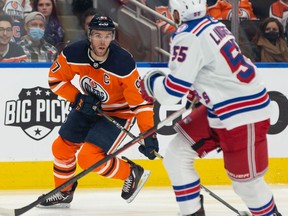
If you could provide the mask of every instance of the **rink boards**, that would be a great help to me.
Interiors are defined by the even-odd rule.
[[[60,126],[67,116],[69,104],[64,100],[51,93],[48,86],[47,79],[49,64],[9,64],[0,66],[0,80],[2,93],[0,99],[1,108],[0,127],[2,141],[0,155],[0,189],[18,189],[49,188],[53,187],[53,158],[51,154],[51,144],[56,137]],[[268,137],[269,143],[269,169],[265,177],[268,182],[274,184],[288,184],[288,133],[287,129],[288,119],[288,101],[287,96],[288,64],[258,64],[260,73],[266,84],[271,100],[272,113],[271,126]],[[221,185],[230,184],[225,171],[221,153],[214,152],[203,159],[196,160],[196,167],[201,176],[202,184]],[[161,161],[157,159],[153,161],[147,160],[138,152],[136,144],[122,154],[134,160],[145,168],[153,171],[146,186],[168,186],[170,183]],[[107,179],[96,174],[90,173],[79,181],[79,186],[87,188],[92,187],[117,187],[122,185],[122,181]],[[156,123],[164,119],[173,112],[181,108],[185,103],[185,99],[175,106],[162,106],[155,104],[155,119]],[[171,124],[158,131],[158,137],[160,144],[160,154],[164,155],[168,143],[174,135]],[[152,67],[167,71],[166,64],[138,63],[139,71],[142,76]],[[134,127],[131,132],[135,135],[139,134],[138,128]],[[127,138],[123,143],[127,143],[131,139]],[[82,171],[78,168],[77,172]]]

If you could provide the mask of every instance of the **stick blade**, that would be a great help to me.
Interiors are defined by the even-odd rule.
[[[135,198],[142,188],[148,179],[151,173],[151,171],[147,170],[145,170],[138,185],[137,189],[130,198],[126,200],[127,203],[131,203]]]
[[[15,211],[16,210],[12,209],[0,208],[0,216],[16,216]]]

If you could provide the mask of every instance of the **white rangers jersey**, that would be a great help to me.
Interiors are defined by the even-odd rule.
[[[186,94],[189,89],[193,89],[200,102],[207,107],[209,123],[212,128],[225,128],[229,130],[239,126],[264,120],[270,118],[270,109],[269,105],[270,101],[267,91],[262,81],[257,74],[257,68],[249,59],[242,55],[233,35],[226,27],[225,25],[209,16],[206,16],[200,19],[190,21],[179,26],[172,39],[171,46],[171,54],[168,67],[171,71],[165,78],[161,77],[156,78],[153,89],[155,98],[162,104],[175,104]]]

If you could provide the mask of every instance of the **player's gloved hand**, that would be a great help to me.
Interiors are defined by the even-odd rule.
[[[201,104],[197,97],[196,96],[194,91],[193,90],[189,90],[186,98],[187,100],[186,105],[185,103],[185,107],[188,111],[188,109],[192,109],[192,110],[200,106]]]
[[[160,76],[165,76],[164,72],[157,70],[152,70],[146,73],[142,80],[141,78],[140,83],[141,92],[143,99],[147,101],[153,103],[155,99],[154,100],[153,88],[155,79]]]
[[[78,93],[74,102],[70,105],[72,109],[73,108],[87,115],[96,115],[97,113],[97,109],[101,109],[101,101],[97,96],[93,95],[85,95],[81,93]]]
[[[156,133],[155,133],[144,139],[144,145],[140,145],[138,148],[139,152],[140,152],[150,159],[151,160],[155,159],[156,156],[154,152],[158,152],[159,150],[159,146],[157,138]]]

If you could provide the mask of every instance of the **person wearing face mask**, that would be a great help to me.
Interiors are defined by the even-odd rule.
[[[269,17],[265,19],[264,19],[260,26],[260,34],[259,38],[257,42],[257,45],[259,49],[258,61],[263,62],[288,62],[288,48],[287,43],[285,39],[283,26],[282,25],[276,18]]]
[[[25,18],[25,23],[24,27],[26,32],[26,36],[25,34],[18,43],[22,48],[23,46],[24,51],[28,57],[28,61],[31,62],[52,62],[56,59],[58,52],[58,50],[52,45],[47,42],[43,37],[44,37],[45,27],[46,22],[45,17],[42,13],[38,12],[35,11],[28,14]]]

